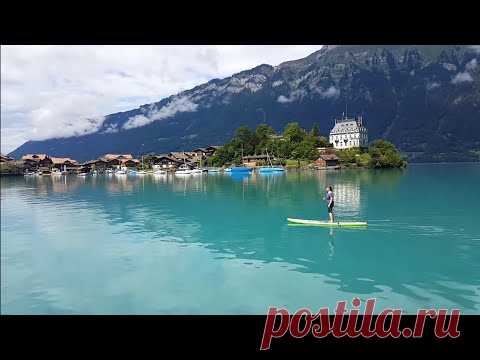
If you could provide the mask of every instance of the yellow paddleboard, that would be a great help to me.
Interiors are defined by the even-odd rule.
[[[307,220],[303,219],[287,218],[287,222],[291,223],[316,226],[337,227],[363,227],[367,226],[367,222],[333,222],[317,220]]]

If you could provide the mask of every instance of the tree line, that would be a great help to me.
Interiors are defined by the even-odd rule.
[[[278,136],[273,128],[266,124],[259,124],[254,131],[246,126],[242,126],[237,129],[232,139],[221,147],[209,161],[214,166],[221,166],[227,164],[242,164],[242,156],[266,154],[277,158],[280,163],[286,159],[305,160],[314,160],[318,158],[319,154],[317,148],[330,146],[326,137],[320,135],[318,124],[314,124],[310,131],[304,129],[296,122],[291,122],[286,125],[280,137]]]
[[[246,126],[241,126],[236,130],[232,139],[221,147],[208,161],[209,166],[220,166],[234,164],[239,166],[242,162],[242,156],[267,154],[276,159],[275,163],[284,165],[287,160],[304,161],[310,162],[316,160],[320,155],[318,148],[323,147],[327,148],[326,152],[336,154],[343,165],[374,168],[399,168],[404,167],[408,164],[393,144],[383,139],[376,140],[367,148],[353,148],[341,150],[334,150],[326,137],[321,135],[318,124],[314,124],[309,131],[303,128],[296,122],[290,122],[285,127],[279,137],[273,128],[266,124],[259,124],[254,131]]]

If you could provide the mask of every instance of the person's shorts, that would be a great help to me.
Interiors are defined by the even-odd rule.
[[[334,203],[333,201],[330,206],[327,206],[329,214],[330,213],[333,211]]]

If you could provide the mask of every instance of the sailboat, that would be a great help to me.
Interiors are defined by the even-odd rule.
[[[138,175],[144,175],[148,173],[144,170],[144,158],[142,154],[142,169],[137,171],[136,175],[137,174]]]
[[[196,168],[191,170],[191,174],[202,174],[203,172],[201,159],[200,158],[199,167],[200,168]]]
[[[282,172],[286,170],[283,167],[279,166],[273,166],[272,162],[271,161],[268,152],[267,148],[266,151],[267,158],[270,164],[269,166],[265,166],[259,167],[259,173],[267,173]]]
[[[185,152],[183,152],[184,156],[184,164],[180,166],[178,170],[175,171],[175,175],[179,175],[181,176],[186,175],[190,175],[192,174],[192,170],[186,165]]]
[[[236,167],[231,167],[229,172],[233,175],[234,174],[247,174],[251,172],[252,172],[253,169],[245,166],[240,166]],[[243,160],[243,143],[242,145],[242,162]]]

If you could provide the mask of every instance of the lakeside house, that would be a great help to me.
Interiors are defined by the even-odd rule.
[[[161,154],[157,155],[153,156],[152,164],[156,167],[164,169],[175,169],[179,167],[179,166],[183,164],[183,161],[178,159],[174,157],[169,154]]]
[[[245,156],[242,158],[242,162],[244,166],[251,167],[255,167],[259,165],[262,165],[267,163],[269,158],[267,155],[248,155],[250,156]],[[271,157],[272,160],[275,160],[275,158]]]
[[[87,161],[81,163],[69,157],[51,157],[46,154],[24,154],[19,162],[22,171],[34,172],[39,171],[50,171],[54,168],[71,172],[88,172],[96,170],[101,173],[108,169],[113,169],[121,167],[132,168],[139,168],[142,163],[131,154],[118,154],[108,153],[96,159]],[[171,152],[167,154],[151,155],[151,162],[155,167],[174,170],[183,164],[185,164],[191,168],[201,167],[205,160],[214,155],[221,146],[211,146],[199,148],[192,151],[186,152]],[[11,163],[15,160],[7,156],[2,154],[0,158],[0,162]]]
[[[315,162],[315,166],[322,169],[335,168],[335,169],[339,167],[339,159],[337,155],[333,154],[321,154],[317,160]]]
[[[346,149],[356,147],[366,147],[368,144],[368,133],[367,129],[363,124],[363,117],[359,116],[355,118],[349,118],[345,116],[341,119],[335,119],[335,124],[330,132],[329,141],[335,149]]]
[[[65,168],[68,172],[68,170],[72,170],[78,168],[79,164],[77,161],[67,157],[63,158],[51,157],[52,163],[52,168],[56,168],[60,170],[64,170]]]
[[[192,150],[198,155],[200,155],[206,158],[213,156],[215,153],[221,146],[214,146],[213,145],[203,148],[199,148]]]
[[[107,154],[100,158],[102,161],[107,163],[107,167],[117,167],[121,166],[123,167],[132,168],[136,167],[140,164],[139,160],[134,158],[132,154]]]
[[[27,154],[23,156],[22,156],[21,160],[23,163],[25,168],[29,171],[33,171],[50,169],[52,167],[53,163],[53,162],[50,157],[45,154]]]
[[[6,155],[0,154],[0,162],[4,162],[13,161],[14,159]]]

